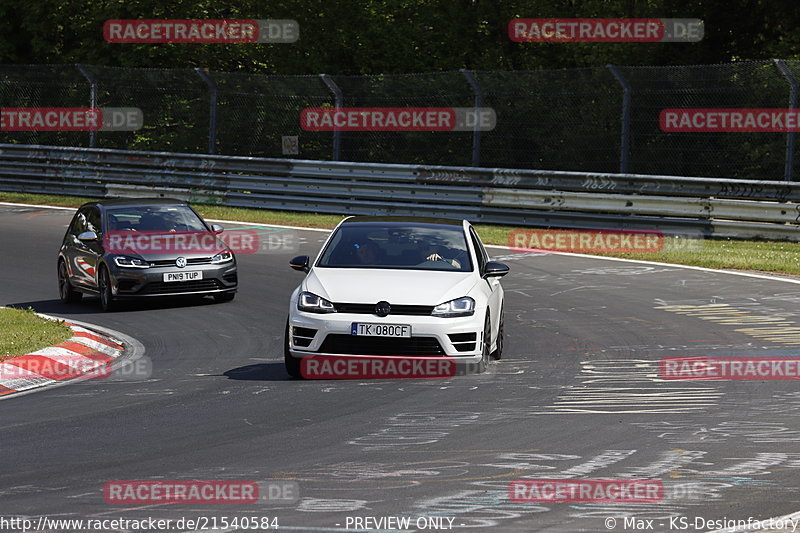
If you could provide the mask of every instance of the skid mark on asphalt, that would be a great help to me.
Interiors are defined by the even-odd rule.
[[[344,512],[351,512],[366,508],[370,501],[366,500],[345,499],[302,498],[296,510],[300,512],[319,512],[323,513]]]
[[[491,468],[507,471],[509,475],[468,483],[478,489],[457,490],[452,493],[420,501],[407,515],[430,514],[453,516],[466,527],[480,528],[499,525],[503,521],[525,518],[530,514],[566,510],[566,516],[576,520],[612,517],[663,518],[684,515],[689,507],[707,506],[710,501],[720,501],[725,490],[744,487],[777,487],[777,483],[768,479],[755,479],[751,476],[767,476],[776,468],[799,468],[791,454],[756,453],[754,457],[724,458],[716,462],[708,459],[706,450],[668,450],[660,453],[647,464],[631,465],[639,452],[635,450],[604,450],[598,454],[583,457],[579,455],[536,453],[501,453],[488,463],[476,464],[476,468]],[[508,483],[513,479],[580,479],[586,477],[609,479],[661,479],[664,489],[664,497],[660,502],[646,503],[607,503],[585,504],[515,502],[508,499]],[[561,521],[562,528],[568,523]]]
[[[788,313],[768,313],[758,304],[742,305],[734,306],[724,303],[700,305],[663,305],[655,308],[686,316],[693,317],[723,325],[740,326],[750,326],[736,328],[735,331],[761,340],[790,345],[800,345],[800,323],[791,320]]]
[[[633,424],[656,433],[658,437],[676,444],[690,444],[714,442],[724,442],[732,439],[738,442],[745,441],[758,444],[769,443],[800,442],[800,432],[778,422],[770,422],[746,420],[726,420],[713,425],[708,423],[699,422],[672,422],[664,421],[640,423]],[[774,403],[770,406],[774,412]]]
[[[371,514],[376,505],[387,500],[365,499],[364,495],[381,488],[381,495],[408,511],[390,513],[394,516],[417,517],[421,516],[452,517],[458,527],[478,529],[512,523],[529,524],[535,514],[538,525],[549,519],[547,513],[562,526],[556,531],[567,531],[566,526],[586,531],[587,520],[630,517],[667,519],[686,514],[688,508],[705,508],[710,502],[721,501],[728,490],[775,490],[782,487],[770,477],[774,472],[800,469],[800,454],[766,452],[754,453],[743,452],[734,457],[710,458],[708,451],[675,449],[662,451],[653,456],[648,450],[624,449],[606,449],[593,454],[543,453],[539,450],[436,450],[447,457],[430,460],[371,463],[365,460],[314,467],[295,472],[269,473],[268,478],[300,480],[303,496],[297,503],[282,509],[311,516],[317,514],[330,520],[330,526],[341,527],[342,517],[324,516],[336,513],[354,513]],[[511,480],[546,478],[580,479],[588,477],[610,479],[661,479],[664,487],[664,499],[654,503],[607,503],[585,504],[515,502],[508,499],[508,485]],[[407,489],[417,485],[437,482],[448,488],[433,497],[411,500]],[[246,473],[220,467],[191,473],[191,477],[238,476],[252,477],[259,469]],[[146,509],[151,513],[174,514],[173,506],[151,507],[116,509],[122,515]],[[207,512],[207,508],[180,509],[180,514]],[[431,450],[419,449],[411,451],[430,455]],[[324,524],[306,529],[327,529]]]
[[[639,359],[613,359],[594,361],[581,361],[581,369],[576,378],[579,384],[566,386],[550,406],[533,407],[530,414],[599,414],[622,413],[687,413],[706,410],[717,405],[724,394],[712,384],[667,381],[659,378],[658,361]]]
[[[365,450],[381,450],[402,448],[434,444],[454,430],[469,425],[478,423],[481,413],[475,412],[432,411],[428,412],[400,413],[389,418],[382,428],[365,436],[359,437],[348,442],[348,444],[358,446]]]

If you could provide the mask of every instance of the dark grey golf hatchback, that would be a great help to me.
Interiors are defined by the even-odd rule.
[[[235,255],[219,236],[224,229],[216,224],[210,226],[186,203],[178,200],[159,198],[133,198],[100,200],[83,204],[75,214],[65,235],[58,256],[57,270],[61,301],[68,303],[80,300],[83,294],[98,295],[104,311],[112,310],[120,299],[196,295],[212,295],[217,301],[229,301],[234,298],[238,284]]]

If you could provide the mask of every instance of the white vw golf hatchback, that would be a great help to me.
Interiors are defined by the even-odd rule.
[[[341,222],[331,233],[313,264],[307,255],[291,259],[290,267],[308,274],[291,296],[285,341],[285,365],[290,376],[299,377],[301,358],[314,355],[355,356],[406,356],[451,357],[458,367],[484,370],[491,356],[499,360],[503,347],[503,309],[504,293],[499,279],[510,271],[506,265],[489,260],[485,249],[473,227],[466,221],[412,217],[350,217]]]

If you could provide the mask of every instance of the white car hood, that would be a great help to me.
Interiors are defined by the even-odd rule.
[[[466,296],[479,279],[474,272],[457,272],[410,270],[331,268],[313,268],[305,280],[303,289],[334,302],[341,303],[374,303],[385,301],[397,305],[437,305],[456,298]]]

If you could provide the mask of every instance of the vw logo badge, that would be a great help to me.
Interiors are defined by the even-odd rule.
[[[179,268],[183,268],[187,265],[187,261],[185,257],[178,257],[175,262],[176,266]]]
[[[385,301],[379,301],[375,307],[375,311],[376,315],[383,317],[389,315],[391,311],[391,307],[389,303]]]

